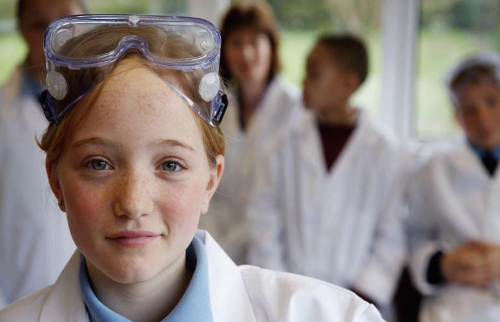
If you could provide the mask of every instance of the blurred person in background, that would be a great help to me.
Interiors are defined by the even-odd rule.
[[[328,35],[319,39],[308,56],[303,96],[308,113],[294,119],[288,132],[281,135],[268,146],[269,151],[256,166],[256,177],[249,201],[247,216],[252,228],[249,256],[250,263],[264,267],[312,276],[350,289],[383,309],[389,308],[405,257],[404,239],[401,218],[401,192],[407,176],[408,152],[392,133],[373,120],[366,112],[351,105],[350,98],[368,76],[368,53],[362,41],[350,35]]]
[[[500,55],[495,52],[482,52],[467,58],[450,72],[447,83],[456,118],[464,133],[455,145],[430,157],[412,176],[408,189],[409,216],[407,226],[410,245],[410,267],[413,278],[418,288],[424,295],[419,321],[440,322],[498,321],[500,316],[500,178],[497,165],[500,154]]]
[[[39,98],[45,78],[45,58],[43,48],[43,35],[50,22],[61,16],[84,13],[85,9],[83,2],[76,0],[19,0],[17,8],[18,27],[28,47],[28,53],[24,62],[16,69],[0,91],[0,263],[0,308],[29,293],[54,282],[75,248],[69,233],[65,216],[59,209],[50,192],[44,164],[44,154],[37,145],[36,139],[40,138],[48,124],[39,103]]]
[[[260,1],[234,3],[225,15],[221,25],[222,44],[221,59],[221,75],[229,82],[230,96],[230,104],[225,116],[225,121],[222,125],[226,138],[227,150],[225,173],[218,190],[213,199],[209,215],[201,217],[200,228],[208,230],[237,263],[246,263],[246,258],[248,227],[242,215],[245,206],[256,158],[262,157],[263,147],[274,135],[285,129],[288,122],[300,109],[300,91],[280,76],[280,62],[278,53],[279,39],[274,13],[267,3]]]

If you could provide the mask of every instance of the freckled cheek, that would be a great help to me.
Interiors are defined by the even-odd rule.
[[[98,230],[98,226],[97,223],[103,219],[105,215],[109,210],[105,201],[99,192],[85,186],[74,184],[70,190],[64,191],[65,195],[65,203],[68,220],[72,234],[87,234],[91,231]]]
[[[201,211],[202,195],[197,191],[179,189],[177,193],[173,193],[159,200],[158,204],[164,221],[170,224],[174,224],[179,226],[196,225],[198,221]]]

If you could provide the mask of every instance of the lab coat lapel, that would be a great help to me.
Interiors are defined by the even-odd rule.
[[[480,185],[479,190],[483,192],[486,188],[486,178],[483,170],[470,149],[464,143],[460,143],[450,155],[445,157],[449,160],[435,164],[436,170],[433,174],[433,184],[428,192],[426,192],[436,205],[436,215],[445,214],[450,214],[458,218],[449,224],[461,227],[463,235],[454,237],[467,238],[481,235],[484,227],[484,200],[475,199],[473,203],[469,202],[467,203],[457,202],[457,198],[465,198],[471,196],[463,190]],[[454,243],[462,243],[468,240],[455,240]],[[465,193],[470,196],[464,196]]]
[[[255,112],[255,114],[248,126],[247,133],[248,140],[254,140],[263,137],[263,134],[267,134],[265,126],[269,124],[270,120],[266,120],[266,118],[271,118],[277,114],[275,110],[280,102],[278,101],[279,97],[279,79],[275,78],[269,85],[265,92],[259,107]],[[252,144],[259,144],[259,142],[252,142]]]
[[[337,216],[343,215],[342,221],[344,225],[349,226],[345,223],[356,219],[351,213],[345,212],[349,209],[341,209],[342,205],[335,202],[341,198],[352,199],[351,193],[357,193],[351,191],[347,195],[344,187],[350,184],[346,181],[345,174],[349,173],[349,180],[353,180],[356,182],[360,179],[358,173],[353,173],[353,169],[354,163],[359,161],[360,153],[364,154],[370,144],[371,133],[371,126],[364,114],[360,111],[356,128],[346,143],[338,158],[327,173],[323,153],[321,153],[324,170],[326,174],[322,180],[321,188],[317,191],[318,199],[315,205],[317,221],[316,237],[313,236],[314,247],[309,251],[312,253],[322,254],[327,253],[342,253],[338,249],[343,249],[347,247],[341,245],[342,240],[337,240],[337,244],[332,244],[332,240],[331,232],[325,231],[325,229],[331,229],[331,220],[338,220]],[[334,259],[330,262],[330,270],[321,269],[326,276],[331,276],[332,272],[340,272],[349,265],[347,261],[350,256],[341,256]],[[336,276],[334,280],[341,282],[340,276]]]
[[[292,144],[297,144],[298,155],[294,157],[298,157],[303,163],[303,169],[306,171],[301,171],[302,176],[301,181],[304,182],[304,180],[318,183],[318,181],[326,175],[326,166],[323,153],[321,139],[317,128],[315,115],[307,110],[304,119],[297,126],[296,133],[292,133],[292,140],[296,139],[296,143],[291,141]]]
[[[500,231],[500,204],[498,203],[500,188],[500,179],[497,172],[493,178],[488,174],[481,161],[475,153],[470,147],[464,138],[459,144],[456,151],[449,156],[449,163],[450,167],[441,169],[435,173],[434,181],[439,193],[441,200],[435,201],[440,203],[444,208],[440,212],[453,214],[461,220],[460,226],[463,231],[463,236],[480,236],[492,242],[500,242],[500,237],[497,232]],[[460,202],[456,203],[456,198],[462,196],[464,193],[470,201]],[[455,189],[461,189],[457,191],[463,191],[463,189],[471,190],[471,193],[463,192],[456,196]],[[455,188],[451,190],[450,185]],[[452,224],[458,224],[456,221]]]
[[[481,161],[471,147],[469,147],[467,142],[464,140],[461,144],[458,152],[458,156],[451,161],[458,174],[461,174],[466,177],[475,178],[476,184],[488,185],[491,183],[492,179],[483,165]]]
[[[310,265],[306,265],[305,263],[317,261],[316,255],[319,246],[324,244],[318,231],[321,227],[322,217],[320,210],[322,207],[322,198],[324,194],[324,187],[328,180],[327,172],[321,140],[317,127],[315,115],[307,110],[304,119],[295,126],[289,141],[290,149],[296,151],[297,155],[288,156],[294,160],[297,160],[300,170],[295,173],[296,177],[293,189],[297,189],[301,191],[295,194],[300,200],[295,201],[296,206],[301,208],[293,210],[293,213],[302,214],[296,218],[298,227],[303,244],[301,255],[304,266],[300,272],[303,274],[314,276],[315,272],[312,272],[307,269]],[[297,265],[302,266],[301,262],[297,261]]]
[[[249,322],[255,322],[255,318],[249,297],[239,269],[207,232],[203,231],[198,231],[197,236],[204,241],[208,255],[210,290],[210,297],[214,322],[228,322],[232,321]]]
[[[331,183],[337,175],[337,173],[342,172],[345,167],[348,167],[352,160],[358,157],[359,151],[363,151],[371,137],[372,128],[369,120],[363,111],[359,111],[358,119],[354,130],[351,135],[348,139],[337,159],[328,173],[328,179]]]
[[[315,116],[311,113],[307,111],[303,124],[299,124],[299,139],[298,143],[299,156],[307,163],[303,165],[309,170],[307,176],[313,175],[315,180],[319,180],[331,182],[334,176],[344,168],[349,165],[349,163],[363,147],[370,138],[371,126],[365,114],[360,111],[357,126],[333,165],[331,169],[327,171],[323,149],[319,132],[317,128]],[[324,178],[327,173],[328,178]]]
[[[273,110],[279,102],[276,101],[279,97],[277,88],[279,85],[278,79],[274,79],[269,85],[260,104],[247,128],[245,132],[242,131],[240,127],[240,107],[236,96],[235,95],[237,89],[233,87],[230,91],[230,102],[229,107],[224,117],[224,121],[222,122],[222,126],[225,136],[229,139],[239,139],[252,140],[255,138],[260,137],[261,130],[263,125],[269,123],[264,119],[274,115]]]
[[[57,280],[53,288],[48,294],[43,305],[40,316],[40,322],[87,322],[89,321],[82,295],[81,296],[80,286],[78,278],[78,268],[80,260],[80,252],[76,251]]]
[[[198,236],[205,244],[208,257],[210,293],[214,322],[227,322],[232,321],[255,322],[255,318],[247,292],[239,269],[212,238],[209,234],[203,231],[198,231]],[[40,316],[40,322],[89,322],[80,289],[77,272],[80,259],[80,252],[75,252],[45,300]]]
[[[500,245],[500,236],[498,233],[500,230],[500,169],[497,169],[492,178],[487,172],[481,161],[469,147],[467,152],[468,152],[470,159],[474,159],[475,163],[474,166],[471,164],[472,169],[476,170],[478,179],[485,187],[485,195],[483,196],[485,204],[485,211],[482,224],[482,232],[487,240]],[[480,171],[482,175],[479,174]]]

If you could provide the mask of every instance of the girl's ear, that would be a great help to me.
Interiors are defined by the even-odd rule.
[[[216,158],[216,165],[211,169],[210,176],[209,180],[203,201],[201,214],[205,214],[208,212],[209,206],[210,201],[218,186],[220,182],[223,173],[224,167],[224,163],[225,161],[223,155],[218,155]]]
[[[60,185],[58,180],[57,173],[55,166],[55,165],[51,164],[48,162],[46,162],[46,170],[50,186],[51,189],[55,196],[58,201],[59,209],[60,207],[61,211],[65,212],[65,208],[64,199]]]

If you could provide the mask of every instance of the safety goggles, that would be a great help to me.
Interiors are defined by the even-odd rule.
[[[227,97],[220,89],[220,82],[218,74],[220,54],[221,37],[215,26],[209,22],[201,19],[187,17],[130,15],[79,15],[65,17],[51,23],[45,33],[44,40],[44,47],[47,64],[46,90],[42,94],[41,101],[46,118],[53,123],[59,123],[67,112],[83,98],[112,71],[115,64],[125,55],[133,51],[140,54],[160,75],[163,69],[183,73],[183,78],[189,80],[189,89],[179,88],[165,82],[170,89],[179,96],[199,115],[213,127],[215,122],[220,123],[228,104]]]

